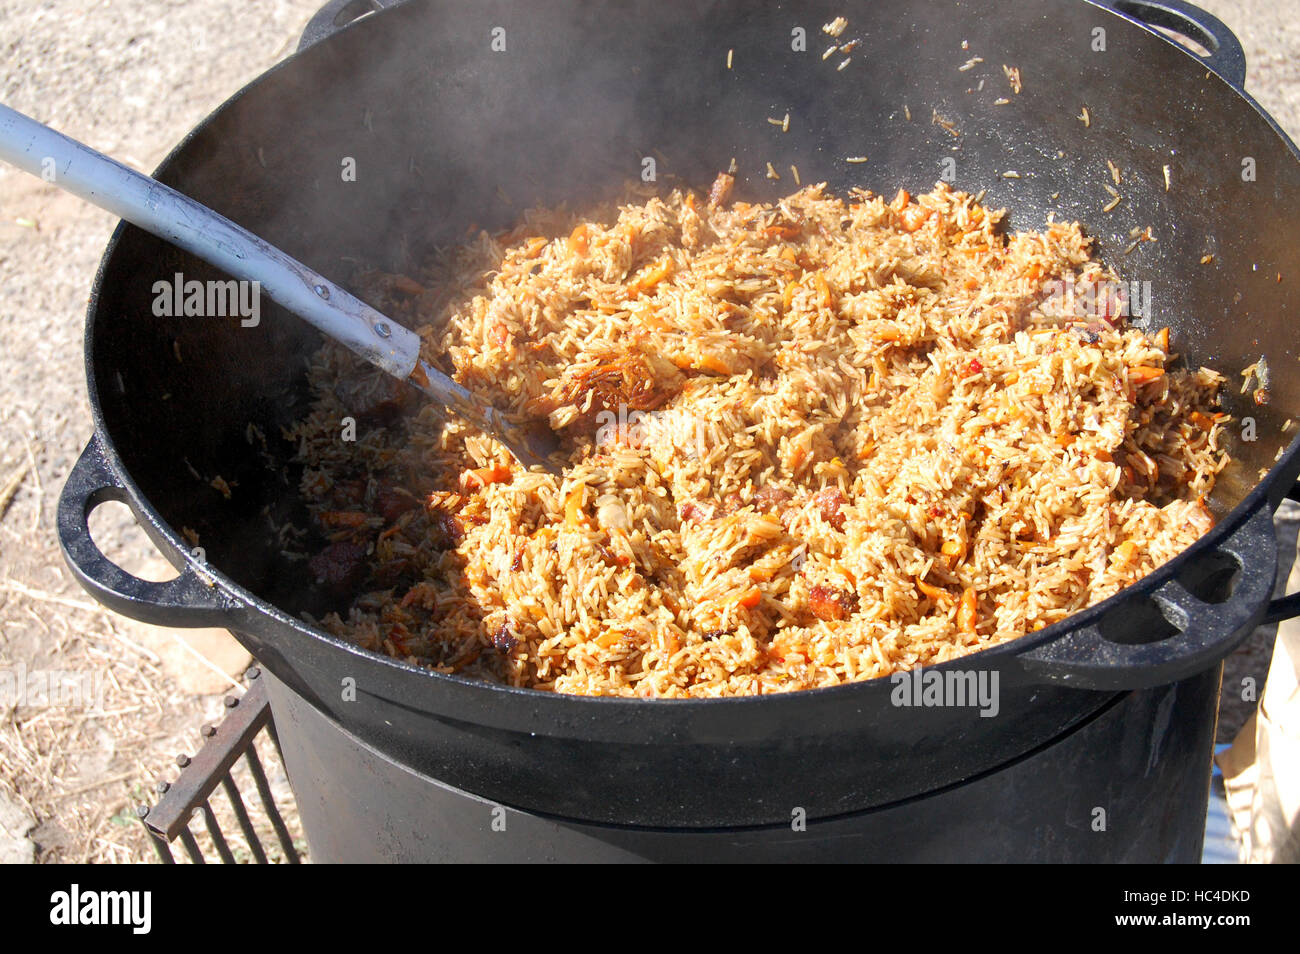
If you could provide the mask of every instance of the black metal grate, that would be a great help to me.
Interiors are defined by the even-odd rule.
[[[179,839],[192,863],[201,864],[209,861],[189,825],[199,814],[219,861],[234,864],[237,860],[213,810],[211,799],[218,786],[222,789],[253,861],[262,865],[269,862],[258,828],[268,835],[273,834],[287,862],[297,864],[302,859],[276,802],[255,744],[263,731],[279,753],[279,743],[260,669],[248,670],[249,688],[242,697],[228,696],[225,701],[228,713],[218,726],[206,725],[200,730],[205,740],[196,756],[180,756],[176,761],[182,772],[174,782],[158,784],[159,800],[154,806],[141,806],[138,813],[162,863],[177,863],[171,846]],[[234,776],[241,758],[259,798],[253,809],[262,825],[255,823]]]

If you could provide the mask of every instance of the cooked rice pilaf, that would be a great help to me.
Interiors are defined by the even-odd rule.
[[[331,344],[313,358],[314,409],[293,431],[305,469],[301,489],[325,541],[309,563],[317,579],[351,606],[320,624],[364,647],[446,671],[554,692],[661,697],[739,695],[831,686],[952,659],[1039,630],[1113,594],[1176,555],[1213,525],[1203,499],[1226,463],[1215,371],[1177,369],[1167,333],[1126,327],[1114,302],[1091,319],[1044,315],[1049,281],[1102,289],[1112,277],[1095,260],[1077,223],[1004,236],[1002,215],[941,184],[928,194],[887,199],[856,189],[842,200],[813,185],[771,205],[729,201],[730,177],[721,176],[708,196],[678,191],[576,217],[567,211],[534,211],[515,230],[445,251],[416,277],[370,273],[361,289],[374,304],[420,331],[425,355],[486,401],[524,416],[547,415],[569,452],[563,478],[523,471],[496,442],[424,404],[408,389]],[[358,420],[356,442],[339,440],[344,417]]]

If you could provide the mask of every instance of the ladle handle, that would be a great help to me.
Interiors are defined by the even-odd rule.
[[[335,284],[208,207],[0,103],[0,158],[116,215],[215,266],[237,279],[258,283],[260,291],[325,334],[392,375],[404,379],[410,376],[419,360],[419,336],[386,317]]]

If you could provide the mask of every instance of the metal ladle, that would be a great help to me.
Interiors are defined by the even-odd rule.
[[[523,466],[560,474],[560,466],[551,459],[558,449],[557,437],[544,422],[516,423],[494,407],[482,404],[473,394],[419,357],[420,337],[374,309],[295,259],[200,203],[0,103],[0,158],[124,219],[239,279],[258,282],[266,296],[392,376],[408,381],[450,411],[500,441]]]

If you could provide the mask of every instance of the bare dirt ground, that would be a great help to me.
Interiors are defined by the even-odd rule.
[[[0,671],[90,673],[103,688],[102,710],[80,706],[7,706],[12,693],[0,697],[0,860],[143,861],[153,856],[132,809],[150,798],[154,781],[175,776],[174,757],[197,749],[199,724],[220,718],[223,695],[235,685],[249,659],[228,637],[208,632],[191,644],[175,633],[133,623],[102,610],[71,579],[58,552],[52,518],[60,487],[91,431],[82,364],[84,309],[100,254],[116,223],[112,217],[8,166],[0,168],[0,566]],[[229,2],[48,0],[0,0],[0,100],[145,171],[152,169],[190,128],[241,86],[293,51],[302,27],[319,5],[312,0],[270,0],[252,5]],[[96,511],[95,540],[122,565],[156,579],[171,575],[122,506]]]
[[[58,552],[52,520],[57,497],[69,469],[92,433],[81,362],[84,309],[98,259],[116,222],[108,215],[6,166],[0,166],[0,669],[92,674],[103,689],[103,707],[12,705],[0,694],[0,861],[145,861],[153,856],[132,809],[150,798],[154,781],[174,776],[173,758],[198,747],[198,725],[220,717],[223,695],[239,681],[249,658],[231,641],[212,631],[194,637],[138,625],[100,609],[72,580]],[[218,0],[0,0],[0,100],[145,171],[152,169],[185,133],[238,88],[290,53],[318,0],[264,0],[255,4]],[[1250,66],[1248,88],[1293,136],[1300,133],[1300,27],[1292,4],[1254,0],[1201,0],[1243,38]],[[166,569],[123,507],[96,512],[95,539],[111,558],[142,575],[166,579]],[[1227,686],[1252,673],[1262,685],[1271,649],[1270,635],[1262,632],[1231,661]],[[1229,692],[1219,736],[1227,740],[1251,708]],[[269,765],[281,792],[285,780]]]

